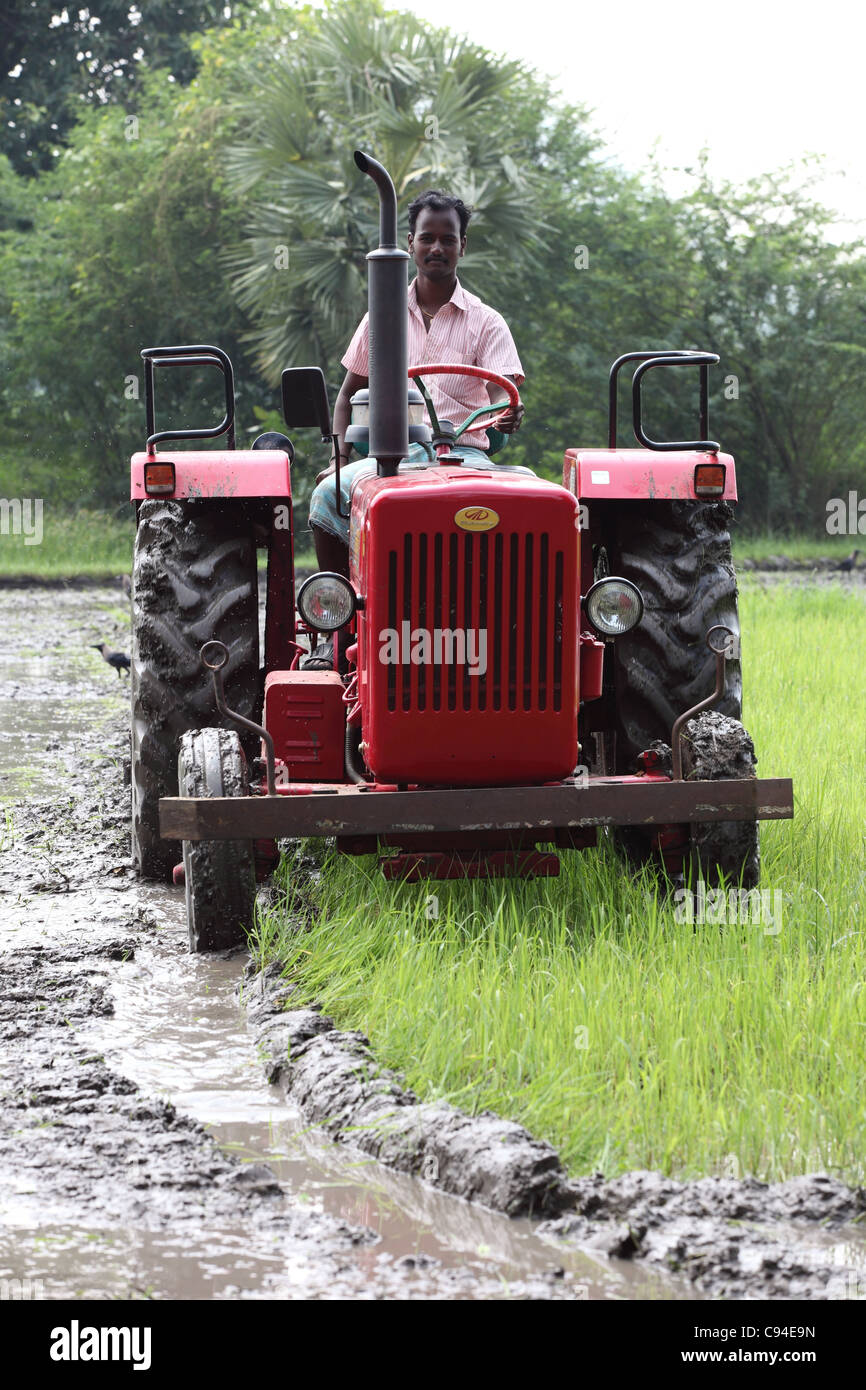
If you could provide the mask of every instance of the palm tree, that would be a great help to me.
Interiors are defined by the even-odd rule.
[[[250,200],[250,219],[243,242],[226,255],[238,301],[251,317],[259,367],[270,382],[289,364],[337,362],[365,306],[365,254],[377,241],[377,209],[366,180],[353,165],[352,150],[361,145],[382,161],[393,175],[401,211],[423,188],[442,185],[475,207],[470,245],[459,274],[468,287],[496,303],[522,266],[528,270],[541,236],[544,166],[538,82],[517,62],[498,60],[472,43],[430,26],[409,13],[384,14],[376,0],[351,0],[317,15],[291,18],[297,28],[267,60],[251,66],[244,78],[246,92],[236,102],[244,137],[229,150],[229,177],[235,190]]]

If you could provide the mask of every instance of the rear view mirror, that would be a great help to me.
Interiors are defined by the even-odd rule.
[[[282,374],[282,401],[284,418],[289,429],[317,427],[320,431],[324,442],[332,437],[331,416],[323,371],[319,367],[286,368]]]

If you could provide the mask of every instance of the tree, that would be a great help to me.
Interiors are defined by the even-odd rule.
[[[737,385],[734,392],[719,391],[721,438],[737,457],[746,516],[775,528],[823,525],[827,493],[862,479],[866,462],[863,379],[866,372],[866,260],[859,244],[837,245],[827,236],[834,214],[810,198],[809,184],[795,168],[754,179],[739,188],[725,182],[713,185],[704,166],[697,171],[695,191],[680,206],[678,216],[700,270],[699,291],[692,309],[693,332],[722,354],[725,375]]]
[[[432,28],[409,13],[385,14],[376,0],[364,0],[306,16],[273,50],[241,74],[239,106],[246,135],[229,152],[229,176],[238,195],[252,199],[247,237],[229,259],[238,300],[253,319],[257,360],[266,379],[275,382],[286,364],[312,361],[330,365],[332,373],[365,306],[365,255],[377,241],[377,207],[368,182],[355,167],[351,151],[359,144],[382,160],[394,177],[400,212],[425,187],[441,185],[460,195],[476,209],[460,280],[495,304],[529,301],[541,278],[548,208],[554,207],[562,174],[552,135],[562,131],[547,119],[550,95],[520,64],[501,60],[465,40]],[[593,143],[578,111],[570,111],[572,157],[589,152]]]
[[[244,243],[227,255],[236,295],[254,323],[250,336],[261,372],[275,384],[284,365],[312,362],[323,365],[334,389],[342,376],[338,361],[366,305],[365,253],[377,242],[377,207],[368,182],[355,168],[351,150],[359,144],[381,159],[394,177],[400,214],[419,190],[437,185],[457,193],[475,208],[460,280],[504,313],[511,326],[527,373],[528,412],[525,426],[509,443],[509,458],[559,476],[564,448],[577,443],[602,445],[606,437],[606,381],[609,364],[619,352],[635,346],[679,346],[694,275],[689,249],[668,198],[604,163],[583,110],[553,102],[546,83],[524,68],[406,14],[387,13],[373,0],[305,15],[241,73],[238,103],[245,138],[229,151],[229,177],[238,194],[252,204]],[[578,265],[578,243],[585,243],[587,269]]]
[[[220,248],[240,235],[242,210],[225,191],[220,158],[220,126],[227,116],[212,93],[182,92],[158,73],[143,79],[141,114],[134,140],[116,107],[89,110],[81,117],[55,170],[27,183],[33,227],[0,233],[0,281],[11,287],[4,342],[3,428],[27,450],[46,483],[45,494],[84,499],[121,500],[127,493],[125,464],[132,449],[142,445],[144,426],[141,346],[172,342],[215,341],[227,350],[239,366],[246,409],[265,403],[238,343],[243,322],[219,263]],[[214,375],[163,371],[158,382],[161,422],[207,423],[219,412],[220,394]]]
[[[582,111],[558,104],[542,78],[409,15],[386,13],[375,0],[335,0],[328,11],[279,9],[189,40],[197,76],[184,88],[173,71],[135,70],[135,120],[113,101],[82,100],[55,168],[26,177],[0,156],[0,422],[5,466],[16,453],[45,496],[121,501],[127,454],[143,440],[140,347],[173,341],[210,340],[227,349],[236,364],[241,425],[279,428],[275,383],[286,364],[319,363],[336,389],[345,345],[366,304],[365,254],[377,241],[376,196],[351,159],[354,146],[368,147],[395,175],[401,213],[415,193],[438,182],[476,206],[460,278],[507,316],[525,367],[526,424],[508,445],[508,458],[557,477],[566,447],[602,445],[606,440],[607,372],[613,357],[632,348],[697,347],[719,351],[722,365],[712,374],[711,432],[737,457],[743,516],[754,522],[824,524],[824,501],[863,479],[866,400],[859,386],[866,348],[864,260],[859,249],[831,244],[828,213],[792,182],[774,176],[739,189],[712,183],[700,169],[690,198],[671,198],[658,174],[629,175],[606,161]],[[663,439],[691,434],[697,397],[695,374],[657,373],[648,388],[648,431]],[[209,420],[218,408],[217,393],[190,374],[159,373],[159,422]],[[299,453],[293,477],[301,495],[315,470]],[[621,442],[631,442],[623,412]]]
[[[113,103],[136,110],[142,74],[157,68],[166,69],[179,84],[187,84],[195,73],[195,58],[187,39],[202,30],[229,23],[247,7],[236,0],[187,0],[138,4],[130,0],[97,0],[83,8],[62,5],[56,0],[5,0],[0,16],[0,147],[17,171],[29,174],[51,167],[83,108]]]

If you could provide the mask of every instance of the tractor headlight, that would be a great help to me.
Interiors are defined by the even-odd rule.
[[[583,603],[587,618],[597,632],[604,636],[613,637],[627,633],[641,620],[644,608],[642,596],[636,585],[629,580],[617,577],[604,577],[593,584],[586,594]]]
[[[297,605],[301,617],[308,626],[318,631],[334,632],[350,621],[357,606],[356,596],[348,580],[339,574],[325,572],[314,575],[305,581],[298,594]]]

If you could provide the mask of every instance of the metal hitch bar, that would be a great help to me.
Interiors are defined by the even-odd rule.
[[[267,795],[271,797],[277,797],[275,771],[275,752],[273,738],[266,729],[229,708],[226,703],[221,669],[228,663],[230,653],[227,646],[217,639],[211,639],[201,646],[199,655],[203,666],[212,672],[215,701],[219,712],[222,716],[260,737],[265,746]],[[215,660],[208,660],[206,655],[208,648],[215,648]]]
[[[160,827],[163,838],[183,840],[242,839],[348,835],[397,836],[433,832],[546,831],[553,841],[556,829],[625,824],[651,827],[694,822],[792,818],[794,811],[791,779],[742,779],[672,782],[666,777],[650,775],[590,779],[585,786],[568,779],[560,784],[537,786],[394,790],[346,784],[298,787],[298,794],[218,798],[161,798]]]
[[[712,634],[717,631],[722,631],[735,640],[737,635],[724,624],[717,624],[708,630],[706,637],[706,644],[716,657],[716,678],[715,687],[711,695],[680,715],[673,725],[671,737],[672,765],[672,777],[675,782],[682,782],[682,731],[686,722],[718,702],[724,692],[725,686],[726,656],[725,644],[721,649],[714,646],[711,640]]]

